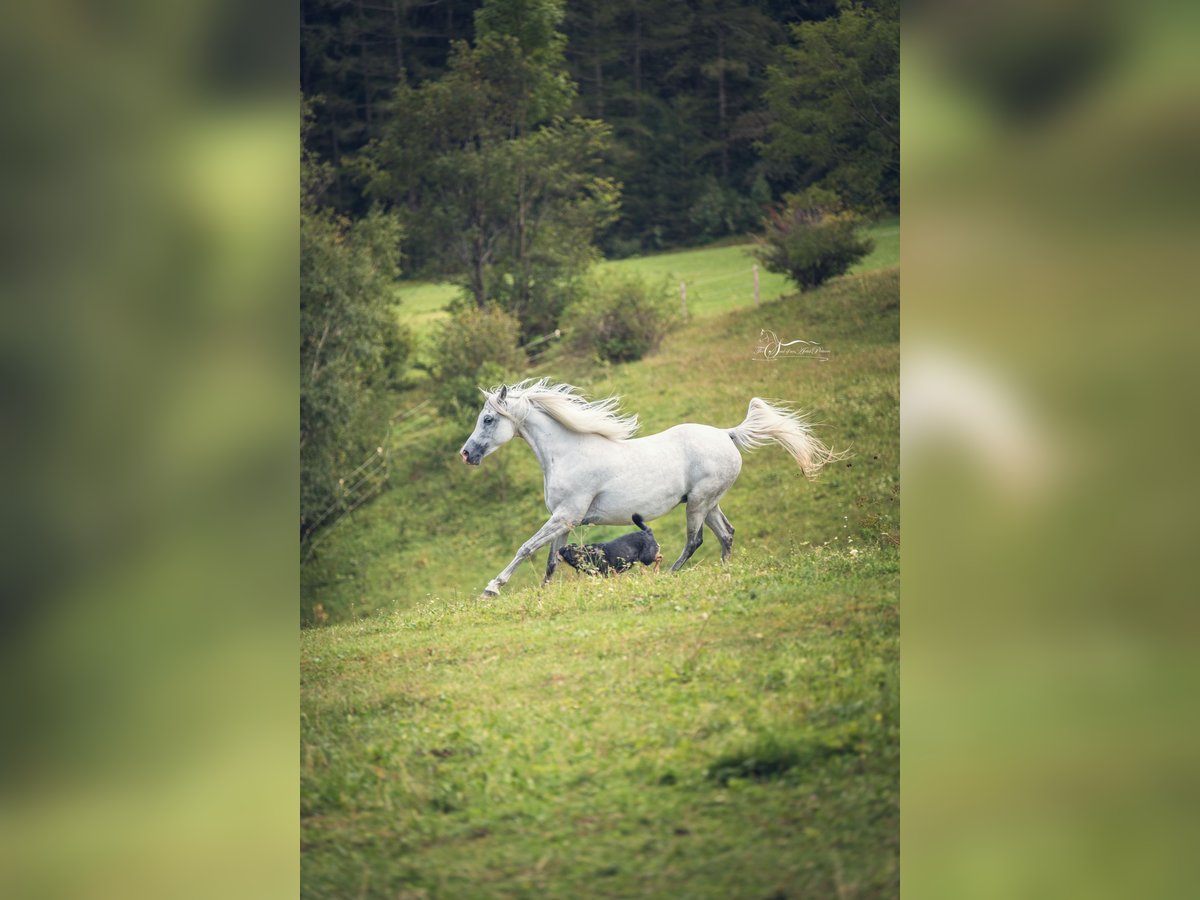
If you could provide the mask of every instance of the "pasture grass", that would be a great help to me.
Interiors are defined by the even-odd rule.
[[[744,242],[605,262],[599,267],[604,271],[639,274],[652,284],[665,280],[677,291],[681,282],[686,284],[688,316],[704,316],[754,305],[753,270],[756,260],[749,254],[755,244]],[[877,241],[874,251],[849,271],[851,275],[899,266],[899,219],[891,218],[873,224],[867,231]],[[795,286],[784,275],[767,271],[759,264],[760,302],[771,301],[795,291]]]
[[[641,275],[651,286],[666,281],[676,293],[681,282],[687,283],[688,316],[699,317],[754,305],[752,243],[744,240],[733,244],[722,242],[707,247],[601,262],[599,271]],[[448,305],[462,290],[451,283],[423,282],[401,282],[397,287],[397,315],[418,334],[428,334],[436,322],[445,317]],[[849,271],[851,275],[895,267],[900,261],[898,217],[888,217],[872,224],[867,230],[876,243],[874,251]],[[768,272],[759,265],[760,301],[771,301],[794,291],[796,287],[781,274]]]
[[[301,640],[302,749],[301,774],[302,884],[305,897],[878,897],[898,893],[898,551],[893,547],[802,547],[793,543],[770,552],[750,548],[727,566],[708,561],[671,575],[636,574],[602,581],[563,579],[550,586],[507,591],[495,600],[430,598],[385,616],[303,632]]]
[[[415,281],[402,281],[397,284],[395,293],[397,302],[396,313],[401,322],[407,325],[417,334],[428,334],[436,323],[447,316],[446,309],[453,300],[461,294],[461,287],[447,282]]]

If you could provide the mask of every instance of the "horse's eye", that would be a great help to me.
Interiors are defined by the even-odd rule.
[[[483,425],[491,425],[494,421],[494,417],[490,416],[486,416],[483,420]]]

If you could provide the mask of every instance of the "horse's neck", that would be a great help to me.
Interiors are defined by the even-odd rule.
[[[531,447],[544,473],[549,476],[557,460],[562,460],[566,454],[579,447],[586,437],[570,430],[539,409],[531,408],[521,425],[519,433]]]

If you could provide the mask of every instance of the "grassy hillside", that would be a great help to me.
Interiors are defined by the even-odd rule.
[[[591,396],[622,395],[625,409],[640,414],[645,435],[687,420],[729,427],[742,421],[751,396],[788,399],[811,411],[826,444],[855,453],[849,460],[825,471],[818,482],[808,483],[781,449],[766,447],[747,457],[741,476],[721,504],[737,531],[737,550],[774,550],[797,543],[855,539],[879,543],[882,531],[894,532],[898,513],[898,335],[899,271],[894,269],[836,280],[817,292],[696,320],[670,336],[658,354],[634,364],[604,368],[561,356],[546,359],[537,373],[578,384]],[[335,621],[379,610],[401,609],[432,594],[452,599],[474,597],[545,520],[541,475],[530,449],[518,440],[489,457],[478,470],[464,466],[456,453],[475,423],[442,421],[425,407],[397,422],[393,438],[391,490],[327,530],[302,574],[302,620]],[[754,355],[762,328],[774,330],[782,340],[817,340],[830,352],[827,361],[786,356],[769,362]],[[684,546],[683,506],[653,524],[665,556],[672,560]],[[515,574],[509,588],[538,584],[544,554]],[[692,560],[701,565],[719,558],[716,540],[707,540]],[[605,540],[622,528],[579,529],[574,539]],[[420,394],[405,401],[416,407]]]
[[[304,573],[303,620],[332,623],[301,632],[303,894],[308,897],[874,897],[898,895],[899,635],[898,339],[899,271],[893,269],[843,278],[812,294],[694,318],[648,360],[603,368],[560,356],[546,360],[538,373],[579,384],[593,397],[618,392],[650,433],[685,420],[735,426],[753,395],[791,399],[814,413],[827,443],[855,454],[809,484],[782,450],[770,446],[751,454],[722,505],[737,530],[733,562],[723,567],[711,535],[681,573],[588,580],[562,568],[549,588],[538,588],[545,553],[518,571],[499,599],[480,601],[477,593],[545,519],[540,474],[529,448],[515,441],[470,470],[455,455],[474,421],[439,422],[423,407],[397,421],[391,489],[330,529]],[[755,358],[761,328],[787,339],[818,340],[830,352],[825,362],[803,357]],[[653,523],[668,561],[683,548],[683,509]],[[590,528],[575,537],[601,540],[625,528]]]
[[[753,259],[749,254],[751,243],[713,245],[715,246],[604,262],[600,270],[639,274],[652,284],[667,280],[675,290],[681,281],[687,284],[689,314],[699,316],[753,305]],[[397,290],[402,318],[419,333],[427,332],[444,314],[445,307],[459,294],[459,288],[449,283],[405,282]],[[867,230],[877,245],[872,253],[851,269],[851,275],[899,266],[899,219],[889,217],[874,224]],[[760,299],[770,301],[795,289],[784,276],[766,271],[759,265]]]

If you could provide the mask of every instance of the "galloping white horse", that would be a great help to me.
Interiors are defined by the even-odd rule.
[[[706,523],[721,543],[723,563],[731,554],[734,529],[717,504],[739,475],[742,462],[740,450],[750,450],[772,441],[782,445],[811,479],[828,462],[842,458],[812,436],[809,423],[798,413],[753,397],[744,422],[729,430],[701,424],[682,424],[645,438],[631,439],[638,426],[637,417],[618,414],[619,397],[589,402],[570,384],[553,384],[542,378],[482,392],[486,398],[474,430],[459,452],[464,462],[473,466],[517,435],[529,443],[544,473],[544,499],[551,517],[519,550],[511,563],[488,584],[482,596],[497,596],[519,565],[542,546],[551,544],[544,584],[550,580],[569,531],[580,524],[628,524],[636,512],[649,522],[686,502],[686,546],[671,571],[678,570],[702,543],[702,527]]]

